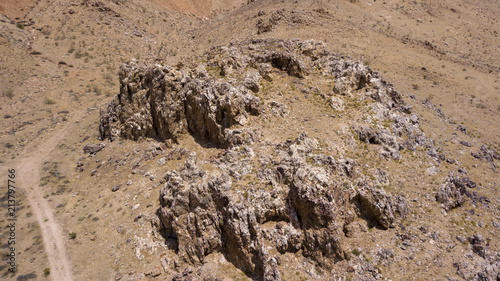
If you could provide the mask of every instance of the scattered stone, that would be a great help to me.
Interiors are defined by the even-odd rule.
[[[104,143],[102,143],[97,145],[95,144],[87,144],[83,149],[84,152],[90,154],[95,154],[104,148],[107,145]]]
[[[439,173],[439,169],[437,167],[433,166],[431,167],[430,167],[426,169],[426,173],[431,176],[433,176]]]
[[[119,190],[121,186],[122,185],[116,185],[111,189],[113,193],[114,192],[115,192]]]
[[[333,96],[332,97],[330,101],[330,106],[335,110],[339,112],[340,112],[344,111],[345,108],[343,99],[341,97]]]
[[[117,232],[120,234],[124,234],[125,232],[125,227],[122,225],[121,225],[117,228]]]
[[[152,270],[151,275],[153,277],[157,277],[161,275],[161,270],[157,267],[156,266],[154,270]]]
[[[158,162],[159,165],[165,165],[166,163],[166,159],[167,158],[163,157],[159,159]]]
[[[460,144],[464,145],[462,146],[471,147],[472,146],[469,142],[465,141],[460,141]]]
[[[491,163],[492,162],[495,160],[493,159],[500,160],[500,154],[499,154],[493,149],[492,149],[485,145],[482,145],[478,152],[470,154],[477,159],[484,160]]]
[[[484,258],[486,257],[487,247],[485,240],[484,240],[480,234],[474,234],[473,236],[468,238],[468,240],[472,246],[472,249],[475,253]]]

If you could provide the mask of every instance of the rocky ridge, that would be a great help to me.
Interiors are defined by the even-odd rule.
[[[345,240],[356,235],[358,228],[354,222],[360,219],[382,229],[391,228],[409,213],[409,205],[403,194],[391,194],[383,189],[390,184],[388,172],[377,167],[377,158],[363,167],[354,159],[334,154],[323,139],[302,133],[298,137],[280,142],[268,141],[261,125],[271,118],[287,118],[289,113],[284,103],[267,101],[263,92],[265,83],[278,83],[287,77],[304,81],[313,76],[329,87],[306,87],[301,92],[306,95],[312,94],[329,106],[335,118],[354,111],[359,115],[351,120],[343,133],[349,144],[335,148],[343,150],[368,146],[378,153],[378,158],[395,162],[403,158],[401,151],[437,150],[432,140],[428,139],[419,127],[419,117],[394,87],[368,66],[328,52],[324,43],[313,41],[252,40],[213,48],[200,58],[188,59],[174,66],[139,66],[134,61],[121,67],[120,74],[120,92],[102,113],[99,129],[102,139],[115,140],[121,138],[136,140],[147,138],[176,143],[189,132],[205,147],[217,147],[223,150],[218,157],[206,159],[194,152],[189,152],[188,158],[181,167],[166,172],[161,178],[160,207],[153,223],[166,239],[174,239],[175,264],[182,263],[200,267],[211,253],[220,252],[239,269],[261,280],[281,280],[282,256],[287,253],[303,256],[319,266],[318,276],[331,276],[336,261],[350,259],[352,254]],[[446,211],[461,205],[476,183],[468,178],[450,175],[435,197]],[[361,261],[359,277],[366,281],[382,277],[369,260]],[[478,237],[472,244],[484,245]],[[490,265],[498,269],[498,262]],[[380,256],[391,256],[384,252]]]

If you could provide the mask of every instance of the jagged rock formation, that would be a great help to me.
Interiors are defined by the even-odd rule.
[[[338,159],[313,152],[320,147],[317,141],[302,134],[296,140],[270,147],[279,153],[275,160],[264,156],[258,157],[251,146],[247,146],[230,149],[219,159],[212,160],[212,164],[219,168],[216,173],[201,170],[195,153],[191,153],[181,169],[167,172],[163,177],[164,186],[161,191],[160,199],[162,207],[158,210],[162,228],[167,236],[177,239],[177,254],[186,262],[200,265],[206,256],[215,251],[226,253],[231,262],[246,272],[255,273],[261,280],[278,280],[279,274],[274,265],[273,258],[266,248],[270,246],[280,253],[303,251],[303,255],[315,261],[326,269],[332,265],[335,259],[344,259],[347,254],[344,230],[359,212],[366,212],[384,227],[390,227],[395,219],[395,210],[399,210],[391,195],[368,184],[357,174],[354,161],[346,159]],[[358,190],[347,188],[352,182],[357,185]],[[345,177],[344,186],[338,181]],[[313,164],[307,159],[315,159]]]
[[[120,93],[102,115],[100,129],[102,138],[108,138],[113,139],[119,136],[136,140],[141,137],[149,137],[163,139],[176,139],[179,135],[189,131],[216,144],[226,146],[246,141],[240,137],[243,131],[231,129],[234,125],[244,125],[248,114],[259,114],[261,110],[261,101],[242,86],[237,88],[228,83],[217,82],[207,77],[196,78],[188,76],[185,72],[180,72],[168,67],[158,66],[149,70],[132,63],[120,69],[120,78],[121,84]],[[256,137],[253,132],[248,132],[251,137]]]
[[[281,70],[293,77],[304,78],[310,71],[320,75],[333,77],[334,87],[325,97],[333,103],[343,105],[344,99],[355,98],[357,102],[370,102],[369,109],[374,112],[366,115],[368,121],[375,119],[391,123],[392,131],[387,128],[373,128],[369,126],[356,125],[355,129],[361,140],[382,146],[382,154],[398,160],[400,149],[414,147],[415,143],[424,144],[425,138],[419,127],[417,114],[409,115],[411,108],[403,102],[401,94],[369,67],[360,62],[355,62],[328,52],[324,43],[312,41],[301,42],[291,41],[268,40],[264,41],[247,42],[246,46],[217,47],[206,55],[208,62],[189,61],[176,67],[164,66],[143,67],[131,62],[120,69],[120,92],[106,110],[101,112],[101,120],[99,130],[102,138],[111,140],[121,137],[137,140],[146,137],[175,140],[183,133],[189,132],[222,147],[256,141],[259,133],[245,125],[249,115],[260,115],[264,109],[262,102],[254,93],[258,92],[260,79],[273,81],[273,70]],[[207,74],[207,69],[215,71],[212,75]],[[226,79],[216,79],[218,75]],[[402,139],[403,134],[407,140]]]
[[[447,180],[445,184],[441,187],[436,195],[436,200],[441,203],[444,209],[448,211],[463,204],[465,201],[466,196],[471,197],[470,188],[476,188],[476,183],[471,180],[467,177],[459,177],[454,175],[450,175]]]
[[[201,144],[209,144],[223,149],[218,158],[204,159],[192,151],[182,167],[168,171],[161,177],[160,206],[156,226],[166,238],[175,240],[175,252],[180,262],[200,267],[212,252],[223,253],[229,261],[249,275],[260,280],[280,280],[280,255],[291,253],[303,256],[327,271],[339,260],[350,258],[351,254],[346,239],[355,235],[354,221],[365,220],[369,225],[384,229],[394,227],[400,217],[408,216],[409,207],[405,197],[387,192],[383,187],[390,185],[388,173],[374,164],[371,170],[346,157],[328,154],[329,149],[321,139],[303,133],[293,140],[274,142],[264,140],[259,121],[271,118],[286,118],[290,113],[285,104],[260,98],[266,82],[279,83],[280,79],[305,79],[309,76],[318,77],[330,87],[325,91],[309,85],[301,92],[316,95],[323,103],[331,106],[330,111],[341,116],[348,109],[357,113],[359,118],[353,119],[345,131],[347,141],[374,149],[383,160],[398,160],[403,157],[400,151],[421,149],[436,152],[433,144],[419,128],[419,117],[403,100],[402,95],[367,65],[328,52],[324,43],[313,41],[254,40],[223,47],[214,47],[201,58],[189,59],[175,66],[139,66],[133,61],[120,69],[120,92],[106,110],[101,111],[100,133],[102,139],[128,138],[134,140],[145,138],[177,142],[182,135],[190,132]],[[446,210],[462,205],[468,188],[475,184],[468,178],[450,178],[436,196]],[[369,281],[378,276],[372,264],[367,263],[364,278]],[[350,148],[338,146],[340,152]]]

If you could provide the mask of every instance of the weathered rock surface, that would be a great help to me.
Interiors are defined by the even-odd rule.
[[[157,210],[157,222],[155,226],[168,241],[175,241],[173,248],[177,273],[186,268],[184,273],[175,275],[174,280],[192,280],[201,273],[190,267],[201,269],[213,256],[222,254],[227,261],[257,280],[281,280],[282,274],[281,257],[293,255],[328,272],[332,270],[337,262],[350,260],[354,255],[360,258],[359,267],[351,265],[345,269],[363,280],[378,280],[381,271],[373,266],[379,262],[388,266],[394,262],[394,251],[388,248],[374,250],[377,261],[373,263],[360,257],[360,251],[351,249],[350,239],[369,232],[374,227],[382,231],[400,226],[403,232],[396,236],[402,241],[401,250],[414,251],[415,236],[406,232],[400,218],[410,217],[410,205],[405,194],[394,194],[403,181],[393,183],[394,179],[381,161],[401,160],[405,149],[421,154],[423,159],[432,162],[432,176],[439,176],[440,163],[447,158],[420,129],[420,118],[404,100],[399,92],[368,66],[327,52],[325,44],[311,40],[303,42],[265,39],[242,42],[225,47],[214,47],[201,58],[188,59],[177,66],[140,66],[133,62],[123,66],[120,72],[120,92],[101,114],[99,131],[103,139],[125,138],[135,140],[151,138],[167,143],[169,148],[185,134],[191,134],[204,147],[218,147],[217,156],[205,157],[205,150],[198,154],[178,146],[154,162],[164,167],[170,166],[168,162],[186,159],[174,169],[170,168],[159,178],[161,206]],[[270,81],[279,83],[280,78],[299,86],[298,92],[307,99],[313,96],[329,109],[349,116],[338,139],[350,144],[328,145],[325,139],[298,132],[298,138],[279,141],[264,139],[263,123],[278,119],[287,125],[289,116],[297,118],[284,102],[289,101],[281,91],[272,98],[268,94]],[[472,180],[463,176],[450,175],[436,195],[436,200],[448,211],[463,204],[467,195],[482,200],[468,190],[476,187]],[[359,147],[377,158],[377,162],[353,160],[345,156],[347,151]],[[329,90],[305,83],[309,76],[322,77]],[[475,239],[474,251],[482,256],[484,240]],[[151,155],[147,154],[132,167],[137,170],[142,161],[156,156],[156,150]],[[482,148],[479,158],[495,157],[491,151]],[[433,243],[439,239],[439,233],[429,233]],[[322,275],[309,271],[309,275],[320,280]],[[417,199],[411,201],[421,207]],[[300,100],[295,96],[289,100]]]
[[[384,191],[367,185],[357,191],[344,189],[337,179],[341,176],[356,179],[355,162],[314,154],[314,150],[320,148],[317,141],[302,134],[296,140],[273,146],[278,155],[276,159],[261,158],[256,162],[257,157],[251,147],[247,146],[227,150],[221,158],[214,160],[212,164],[219,169],[210,172],[201,170],[196,154],[191,153],[181,169],[167,172],[163,178],[165,183],[160,195],[161,207],[158,211],[164,235],[177,239],[177,254],[186,262],[200,266],[207,255],[215,251],[225,253],[230,262],[246,272],[253,272],[260,280],[279,280],[280,274],[276,267],[274,258],[270,256],[265,247],[270,246],[281,253],[301,251],[304,256],[309,258],[326,268],[330,267],[334,260],[346,258],[346,250],[344,228],[352,222],[360,206],[384,228],[390,227],[395,220],[395,210],[407,208],[402,198],[396,201],[406,207],[397,208],[391,196]],[[306,162],[311,157],[325,164],[318,166]],[[255,178],[252,183],[248,183],[247,177]],[[251,170],[258,171],[256,175],[251,174]]]
[[[448,211],[461,205],[465,202],[466,196],[471,196],[469,189],[471,188],[475,188],[476,184],[467,177],[460,177],[451,175],[447,179],[445,184],[443,184],[436,195],[436,200],[441,203],[444,209]]]
[[[245,87],[235,87],[228,83],[214,81],[208,77],[197,78],[194,73],[187,74],[185,70],[177,71],[169,67],[156,66],[152,68],[141,67],[132,62],[128,65],[123,66],[120,71],[120,79],[121,83],[120,92],[106,110],[101,112],[100,134],[103,139],[108,138],[112,140],[118,137],[122,137],[135,140],[148,137],[164,140],[169,139],[175,140],[182,134],[188,131],[215,144],[224,146],[245,141],[237,136],[243,132],[232,129],[235,125],[244,125],[249,114],[259,115],[261,108],[261,103],[260,99],[251,94]]]

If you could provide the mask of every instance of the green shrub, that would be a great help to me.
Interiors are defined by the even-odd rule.
[[[359,249],[356,248],[352,250],[352,253],[357,256],[359,256],[361,253]]]

